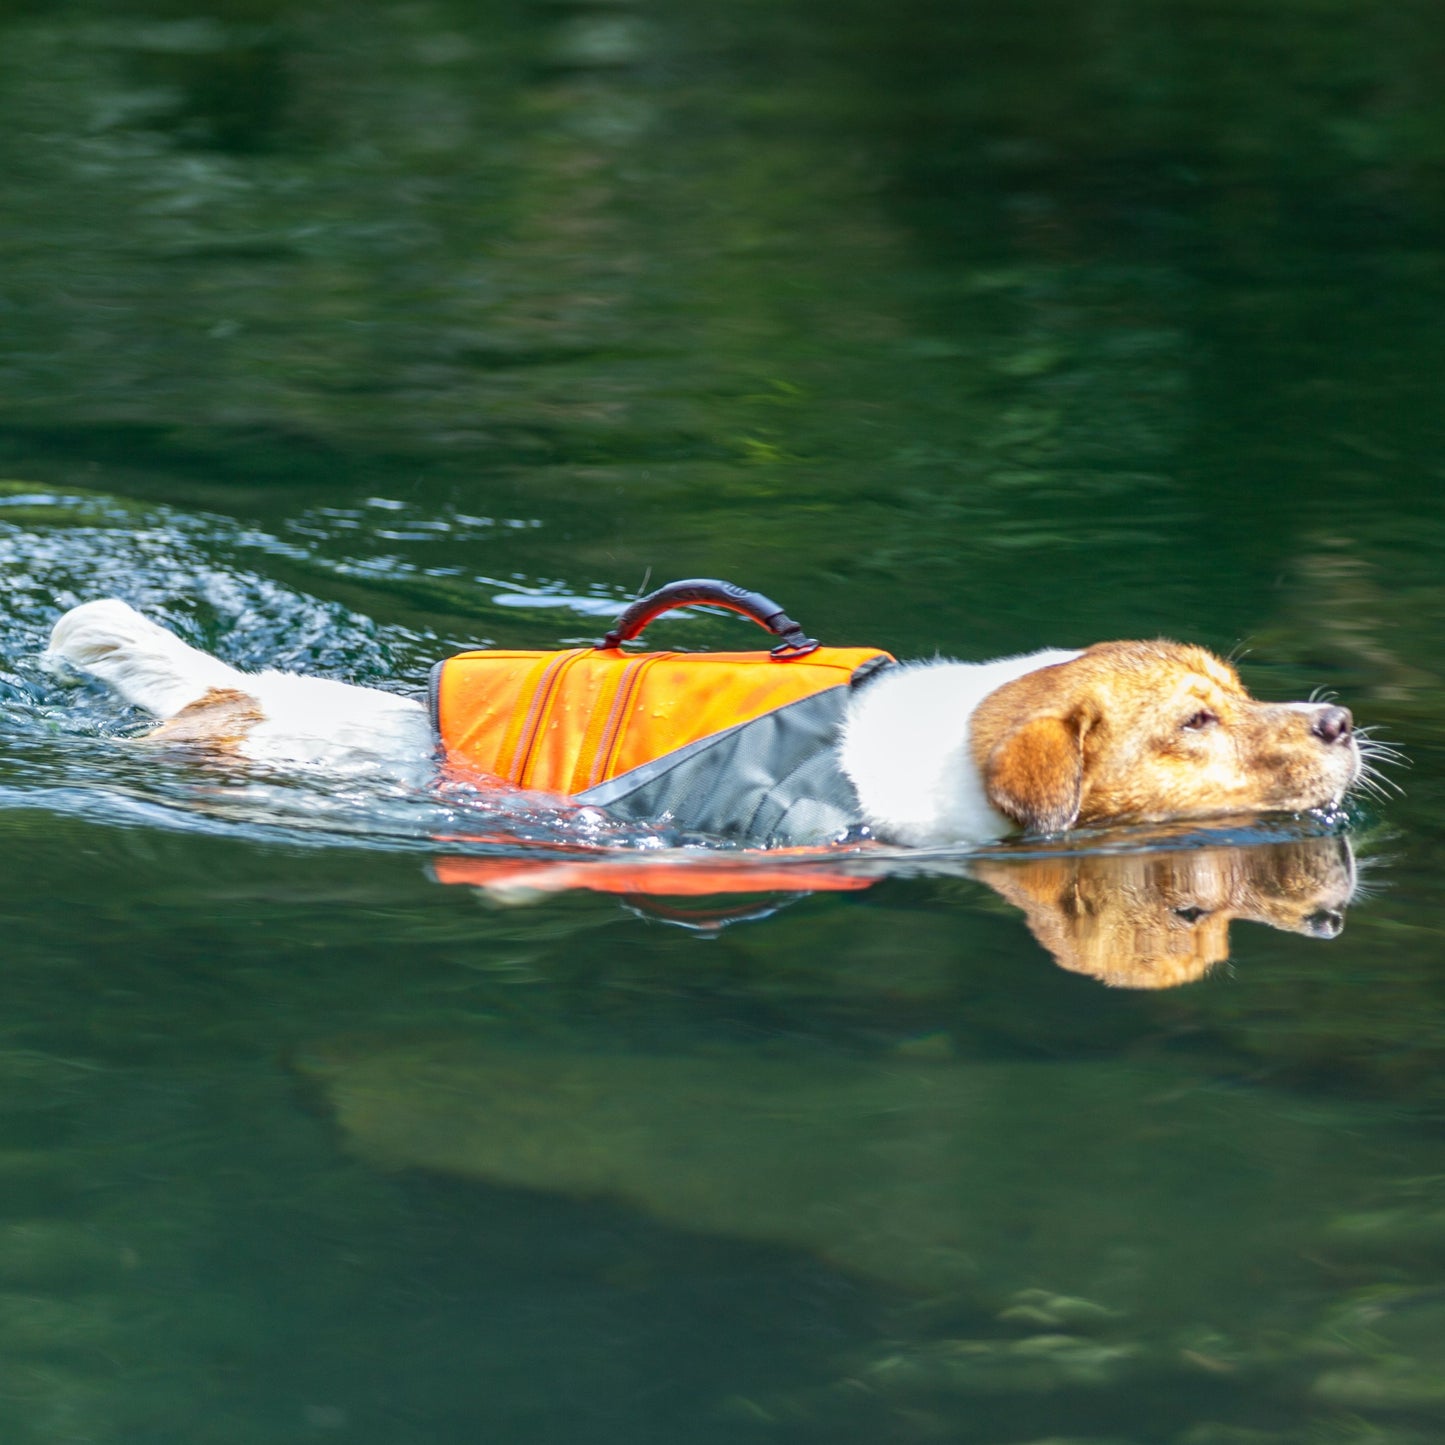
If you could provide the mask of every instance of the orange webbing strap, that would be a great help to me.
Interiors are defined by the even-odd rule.
[[[561,653],[479,652],[461,654],[439,665],[434,684],[434,718],[448,763],[530,788],[560,793],[579,793],[684,746],[823,691],[849,683],[862,666],[892,659],[877,649],[821,649],[803,658],[780,662],[767,653],[625,654],[615,649],[576,649]]]
[[[646,673],[664,654],[649,654],[631,659],[616,675],[609,706],[596,705],[581,746],[568,791],[574,794],[580,793],[610,776],[607,769],[632,703]]]
[[[539,715],[551,690],[553,680],[575,653],[541,654],[534,659],[520,681],[517,698],[497,748],[495,767],[489,770],[520,783],[539,721]]]
[[[678,654],[657,653],[638,660],[628,673],[625,686],[618,694],[612,723],[603,739],[589,774],[588,786],[593,786],[627,769],[617,762],[624,738],[638,730],[640,724],[643,730],[662,719],[665,728],[653,731],[653,747],[665,744],[664,751],[671,751],[675,745],[671,740],[674,735],[665,713],[658,711],[662,701],[655,692],[652,675],[660,667],[673,663]]]
[[[549,788],[555,785],[538,779],[550,776],[547,761],[552,735],[560,725],[559,710],[563,721],[570,705],[567,701],[566,677],[586,657],[586,649],[560,654],[556,662],[548,668],[533,698],[530,717],[511,763],[511,774],[521,786]]]

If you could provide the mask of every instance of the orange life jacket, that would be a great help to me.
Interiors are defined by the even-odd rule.
[[[770,653],[629,653],[606,647],[558,652],[471,652],[445,660],[432,673],[432,716],[445,761],[452,769],[570,797],[605,809],[616,818],[770,847],[827,843],[842,838],[864,821],[853,786],[840,770],[834,747],[853,686],[894,660],[879,649],[817,649],[804,656],[777,657]]]
[[[432,670],[431,714],[445,763],[453,769],[603,807],[616,817],[772,847],[828,842],[847,835],[862,819],[856,792],[838,764],[835,745],[846,714],[850,688],[893,662],[891,654],[872,648],[822,648],[770,598],[715,579],[688,579],[668,584],[630,604],[598,646],[559,652],[474,651],[454,656]],[[783,640],[771,653],[624,653],[620,647],[671,607],[703,603],[742,613]]]
[[[579,648],[561,652],[480,651],[463,653],[441,663],[433,676],[433,718],[447,764],[531,789],[576,796],[686,746],[828,690],[850,685],[861,673],[893,660],[888,653],[868,648],[819,648],[802,658],[778,660],[770,653],[625,653],[616,648]]]

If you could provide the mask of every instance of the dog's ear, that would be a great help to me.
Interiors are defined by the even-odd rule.
[[[993,806],[1031,833],[1057,833],[1074,825],[1081,807],[1083,772],[1083,720],[1045,716],[1026,722],[998,742],[983,768],[986,793]]]

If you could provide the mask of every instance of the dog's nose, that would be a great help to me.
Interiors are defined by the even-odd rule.
[[[1344,924],[1343,914],[1336,910],[1321,908],[1304,919],[1304,931],[1317,938],[1333,939],[1342,932]]]
[[[1348,708],[1330,705],[1322,707],[1317,714],[1311,726],[1311,732],[1328,745],[1348,740],[1352,731],[1352,715]]]

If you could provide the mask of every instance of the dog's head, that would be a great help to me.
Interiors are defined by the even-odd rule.
[[[1335,805],[1361,774],[1361,758],[1349,710],[1329,703],[1264,703],[1251,698],[1230,666],[1199,647],[1160,641],[1100,643],[1067,662],[1039,669],[1002,686],[982,701],[973,716],[971,744],[991,804],[1030,833],[1048,833],[1083,825],[1198,817],[1236,812],[1302,811]]]
[[[1031,932],[1064,969],[1089,975],[1115,987],[1163,988],[1193,981],[1229,955],[1229,924],[1236,917],[1316,938],[1334,938],[1343,929],[1344,911],[1354,892],[1357,871],[1346,839],[1330,836],[1249,847],[981,860],[970,871],[1025,913]]]

